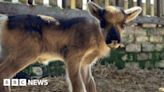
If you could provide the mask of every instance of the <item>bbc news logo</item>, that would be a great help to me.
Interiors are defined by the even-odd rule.
[[[31,86],[38,85],[48,85],[48,80],[40,80],[34,79],[34,80],[20,79],[3,79],[3,86],[22,86],[33,85]]]

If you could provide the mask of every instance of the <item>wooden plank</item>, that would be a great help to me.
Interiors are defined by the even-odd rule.
[[[114,6],[116,6],[116,4],[115,0],[111,0],[111,4]]]
[[[137,6],[137,0],[133,0],[133,6]]]
[[[85,10],[87,8],[85,3],[87,3],[87,0],[77,0],[76,7],[78,9],[84,9]]]
[[[83,11],[74,10],[68,9],[62,9],[55,7],[48,7],[37,5],[33,7],[30,7],[25,4],[15,4],[3,2],[0,2],[0,13],[3,14],[11,15],[26,14],[31,14],[35,15],[40,14],[49,15],[55,17],[65,18],[80,17],[80,16],[91,17],[88,13],[89,12]],[[139,23],[144,24],[142,23],[155,24],[164,25],[164,18],[162,17],[150,17],[144,16],[139,16],[135,21],[134,19],[133,23]]]
[[[71,3],[71,9],[75,9],[76,7],[76,0],[71,0],[70,5]]]
[[[157,0],[157,16],[160,17],[161,16],[160,7],[161,7],[160,0]]]
[[[18,3],[20,1],[18,0],[12,0],[12,3]]]
[[[105,0],[105,6],[108,6],[109,4],[109,0]]]
[[[151,7],[150,0],[146,0],[146,13],[147,15],[151,15]]]
[[[137,6],[141,6],[142,0],[137,0]]]
[[[101,6],[102,7],[104,7],[105,3],[105,0],[97,0],[97,2],[96,0],[97,4]]]
[[[164,16],[164,6],[163,8],[164,4],[164,0],[161,0],[161,6],[162,16]]]
[[[154,0],[151,0],[150,3],[151,4],[150,9],[150,13],[151,11],[150,15],[153,16],[155,15],[154,8]]]
[[[128,7],[133,7],[134,5],[133,4],[133,0],[128,0]]]
[[[49,0],[50,7],[51,6],[56,6],[57,5],[57,1],[55,0]],[[41,1],[43,0],[38,0]]]
[[[35,3],[36,5],[35,0],[26,0],[26,2],[27,3],[25,4],[31,5],[35,5]],[[21,0],[20,0],[19,0],[22,4],[23,3],[25,3],[25,2],[23,2],[25,0],[23,0],[22,1],[22,2],[21,1]]]
[[[142,0],[142,7],[143,11],[142,9],[142,15],[146,15],[146,0]]]
[[[161,3],[161,0],[157,0],[157,16],[160,17],[162,16],[162,7],[163,7]]]
[[[128,0],[124,0],[124,9],[128,9]]]
[[[99,0],[95,0],[93,1],[97,4],[99,4]]]
[[[69,0],[62,0],[62,7],[64,8],[68,8],[69,5],[66,4],[68,4],[67,1]]]
[[[164,25],[164,18],[162,17],[157,17],[151,16],[153,17],[143,16],[138,16],[140,17],[136,17],[138,18],[136,19],[132,22],[138,23],[145,24],[143,23],[150,24],[155,24]]]
[[[87,10],[87,0],[82,0],[82,8],[83,10]]]
[[[37,5],[43,5],[43,0],[34,0]]]
[[[43,0],[43,4],[46,6],[49,6],[49,0]]]
[[[119,6],[119,0],[116,0],[115,2],[116,6]]]
[[[118,6],[123,8],[124,6],[124,1],[122,0],[118,0],[118,4],[119,2]]]
[[[61,8],[63,8],[62,1],[63,0],[57,0],[57,6]]]

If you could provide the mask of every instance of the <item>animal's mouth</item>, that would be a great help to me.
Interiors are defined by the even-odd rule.
[[[114,40],[109,44],[108,45],[109,47],[115,49],[119,48],[121,44],[119,43],[117,42],[119,41],[114,41]]]

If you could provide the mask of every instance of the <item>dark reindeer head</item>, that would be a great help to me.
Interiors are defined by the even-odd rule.
[[[118,7],[112,6],[107,6],[104,8],[103,8],[92,2],[89,2],[88,5],[89,11],[91,14],[92,15],[97,18],[100,22],[101,29],[103,30],[103,34],[107,45],[111,48],[118,48],[120,46],[121,38],[121,34],[124,29],[125,24],[133,20],[134,19],[141,13],[142,9],[139,7],[133,7],[129,9],[125,10],[122,9]]]

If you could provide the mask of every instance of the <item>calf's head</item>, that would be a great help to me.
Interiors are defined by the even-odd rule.
[[[137,7],[133,7],[129,9],[125,10],[115,6],[107,6],[103,8],[92,2],[89,2],[88,5],[89,11],[91,15],[97,18],[100,22],[101,29],[102,29],[106,44],[111,48],[118,48],[120,46],[121,40],[121,34],[124,29],[125,24],[131,21],[137,17],[141,12],[142,10],[141,8],[136,6]]]

